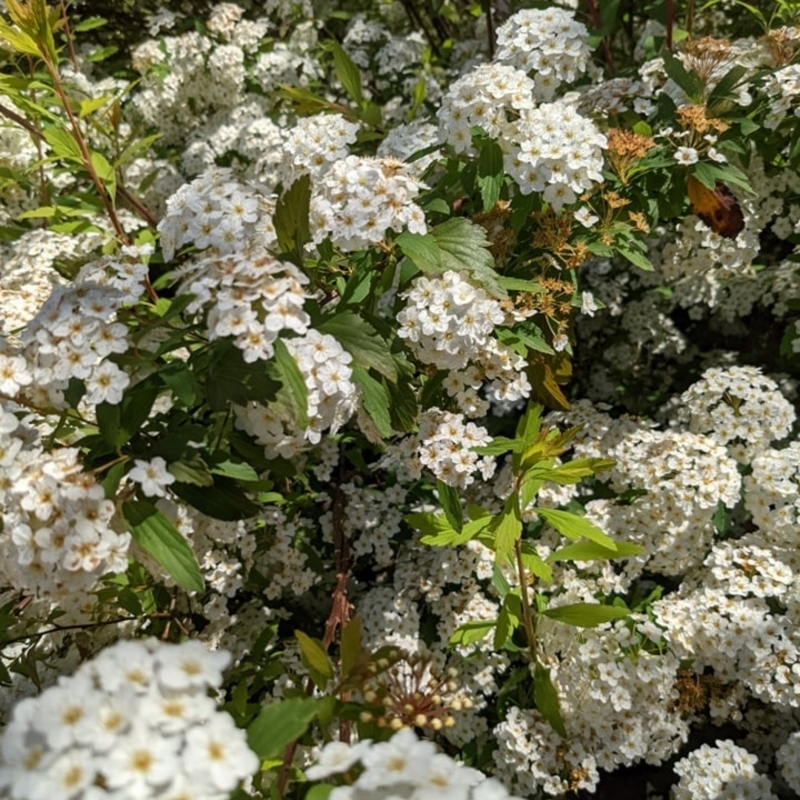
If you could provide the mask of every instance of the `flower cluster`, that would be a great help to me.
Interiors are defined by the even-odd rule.
[[[794,116],[800,117],[800,105],[796,102],[800,94],[800,65],[793,64],[773,73],[767,79],[764,89],[766,96],[770,98],[770,108],[768,117],[765,123],[767,127],[774,129],[778,127],[786,117],[789,111],[793,112]]]
[[[353,251],[381,242],[388,230],[399,232],[407,228],[412,233],[424,234],[427,230],[424,213],[414,200],[423,186],[420,181],[411,175],[404,162],[389,158],[366,158],[350,155],[333,163],[328,171],[315,180],[310,205],[310,223],[313,241],[318,244],[328,238],[342,250]]]
[[[496,30],[497,44],[495,60],[503,64],[508,64],[528,74],[532,74],[535,82],[534,94],[538,100],[549,100],[562,83],[574,81],[580,74],[586,71],[591,55],[586,26],[575,20],[571,12],[558,8],[549,8],[545,10],[529,9],[518,11]]]
[[[296,361],[304,377],[308,392],[307,407],[308,425],[300,430],[297,426],[292,413],[277,403],[267,406],[254,402],[246,406],[236,406],[236,425],[254,436],[272,457],[279,455],[289,458],[311,445],[319,443],[323,432],[328,429],[333,434],[349,419],[355,409],[358,398],[356,388],[352,381],[351,356],[333,336],[309,329],[304,336],[286,340],[287,348]]]
[[[504,156],[506,171],[515,179],[523,194],[541,192],[543,199],[557,211],[567,204],[574,203],[579,195],[597,183],[602,182],[603,150],[607,144],[606,138],[590,120],[580,115],[570,103],[561,100],[550,103],[544,103],[537,108],[523,110],[510,133]]]
[[[107,257],[83,266],[70,286],[56,287],[22,334],[23,352],[33,379],[30,388],[24,392],[36,407],[48,408],[62,406],[64,391],[72,378],[84,381],[86,388],[85,402],[92,406],[103,402],[118,403],[130,381],[129,375],[107,357],[128,351],[128,328],[116,319],[120,307],[135,303],[140,297],[147,274],[147,266],[139,259],[148,255],[150,251],[131,248],[118,257]],[[23,383],[25,372],[21,370],[14,382]]]
[[[714,746],[704,744],[676,763],[673,770],[681,777],[673,793],[674,800],[730,800],[746,797],[762,800],[778,800],[772,792],[769,779],[757,773],[755,768],[758,758],[729,740],[718,740]]]
[[[761,373],[757,367],[742,366],[725,368],[711,368],[704,372],[702,378],[681,395],[681,418],[693,432],[702,433],[725,447],[739,460],[746,460],[788,434],[796,417],[793,407],[781,393],[775,381]]]
[[[248,246],[266,249],[277,240],[272,223],[273,203],[254,189],[238,182],[230,169],[210,168],[195,180],[183,186],[167,200],[167,213],[158,226],[165,257],[171,258],[178,249],[189,243],[199,250],[211,248],[218,254],[234,254]]]
[[[288,187],[301,176],[307,174],[311,176],[312,181],[320,177],[334,165],[349,155],[349,146],[355,142],[359,126],[347,120],[340,114],[329,114],[304,117],[286,135],[283,144],[283,160],[280,172],[282,183]]]
[[[151,640],[119,642],[36,698],[24,700],[15,707],[11,721],[0,735],[0,791],[13,800],[48,800],[52,798],[99,800],[104,797],[155,798],[170,800],[190,796],[199,800],[224,800],[240,781],[257,771],[260,762],[229,715],[217,710],[207,691],[222,686],[222,671],[231,660],[227,652],[212,652],[196,641],[174,646]]]
[[[339,742],[330,742],[320,752],[316,763],[305,770],[310,781],[352,771],[360,764],[362,768],[353,784],[336,787],[330,794],[331,800],[375,800],[386,797],[403,798],[410,800],[435,800],[444,794],[454,800],[510,800],[510,795],[498,781],[487,778],[479,771],[462,765],[443,753],[438,753],[433,742],[418,739],[410,729],[402,728],[389,741],[376,743],[366,740],[352,746]]]
[[[66,606],[78,606],[104,573],[125,571],[131,536],[126,532],[117,532],[111,521],[116,509],[93,476],[82,469],[77,448],[63,448],[46,452],[36,430],[5,407],[0,413],[0,503],[3,535],[0,539],[0,573],[3,583],[36,595],[49,595]]]
[[[440,480],[449,485],[463,488],[475,482],[475,473],[479,471],[484,480],[488,480],[494,473],[496,463],[492,456],[479,456],[471,449],[491,443],[491,438],[485,429],[470,422],[464,423],[464,415],[445,411],[433,407],[422,413],[418,421],[419,431],[412,436],[407,437],[389,449],[381,461],[383,467],[396,469],[398,480],[405,482],[419,479],[425,466]]]

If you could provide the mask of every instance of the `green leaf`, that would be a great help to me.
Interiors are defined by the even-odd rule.
[[[360,401],[363,407],[383,438],[389,438],[392,433],[391,417],[389,412],[390,400],[388,391],[382,383],[374,378],[363,367],[354,367],[352,371],[352,381],[361,388]]]
[[[240,481],[246,481],[255,482],[260,480],[257,472],[250,464],[242,462],[235,462],[228,460],[224,460],[214,464],[210,471],[212,474],[226,477]]]
[[[488,212],[494,207],[499,199],[505,177],[502,151],[497,143],[492,140],[486,140],[481,148],[478,159],[477,183],[480,189],[484,211]]]
[[[552,583],[553,578],[552,571],[545,561],[537,554],[530,543],[524,543],[523,545],[521,558],[524,569],[546,583]]]
[[[644,271],[654,271],[654,265],[642,253],[638,251],[618,243],[617,247],[617,251],[627,260]]]
[[[667,74],[686,94],[692,102],[698,102],[702,94],[702,85],[697,75],[691,72],[687,71],[681,61],[668,51],[664,50],[661,54],[663,59],[664,67]]]
[[[131,534],[138,545],[155,559],[178,585],[188,591],[202,591],[204,587],[204,580],[194,553],[189,545],[166,516],[157,510],[151,501],[135,500],[123,503],[122,508],[123,514],[130,527]]]
[[[177,460],[170,463],[169,468],[169,472],[180,482],[204,487],[213,486],[214,481],[204,462],[198,457],[188,461]]]
[[[169,486],[173,493],[201,512],[216,519],[231,521],[246,519],[256,516],[261,510],[260,506],[252,502],[235,484],[217,482],[211,487],[201,487],[183,483],[177,482]]]
[[[302,662],[306,667],[316,686],[322,690],[334,674],[332,663],[327,653],[319,640],[310,637],[301,630],[294,631],[300,649]]]
[[[401,251],[421,272],[426,273],[438,274],[441,270],[441,253],[437,240],[429,233],[421,234],[404,231],[394,239],[394,243]]]
[[[568,605],[545,609],[542,613],[549,618],[577,627],[590,628],[608,622],[628,617],[630,612],[627,608],[589,603],[576,603]]]
[[[614,540],[585,518],[566,511],[536,507],[535,512],[560,533],[570,539],[578,539],[582,537],[601,545],[612,551],[617,553],[618,546]]]
[[[537,662],[534,671],[534,700],[537,708],[542,716],[562,738],[567,738],[567,734],[560,708],[559,698],[551,679],[549,670]]]
[[[363,102],[363,97],[360,72],[357,66],[347,54],[338,42],[331,38],[329,45],[333,54],[335,71],[338,78],[348,95],[359,105]]]
[[[498,557],[502,558],[510,554],[522,533],[522,522],[517,493],[513,493],[505,502],[503,510],[499,517],[495,518],[495,522],[492,527],[494,534],[494,549]]]
[[[355,313],[347,311],[324,320],[317,328],[321,332],[332,335],[353,358],[353,366],[359,366],[367,369],[371,368],[395,384],[398,379],[397,368],[389,346],[377,332],[373,326]]]
[[[289,397],[297,426],[302,429],[308,427],[308,389],[303,375],[296,361],[282,340],[278,339],[274,342],[275,362],[280,380]]]
[[[578,542],[559,549],[554,552],[547,558],[547,562],[552,563],[560,561],[571,561],[569,562],[604,560],[609,560],[638,555],[645,551],[641,546],[631,543],[617,543],[615,552],[595,542]]]
[[[94,16],[96,17],[89,17],[80,21],[73,25],[71,29],[73,33],[81,33],[96,29],[104,26],[107,24],[108,20],[102,17]]]
[[[457,490],[441,481],[437,481],[437,492],[440,503],[451,526],[455,531],[460,532],[463,525],[463,514],[459,495]]]
[[[505,596],[495,631],[494,641],[493,646],[495,650],[500,650],[505,644],[519,626],[522,614],[521,601],[519,596],[516,592],[519,590],[514,590]]]
[[[448,645],[468,645],[480,641],[498,624],[494,621],[472,621],[459,626],[449,639]]]
[[[496,298],[505,299],[506,293],[498,281],[499,277],[494,269],[494,260],[489,250],[490,243],[483,228],[462,217],[454,217],[435,227],[429,233],[436,240],[440,251],[440,271],[464,271],[490,294]]]
[[[257,718],[248,726],[247,737],[249,747],[262,759],[274,759],[281,755],[289,745],[303,735],[316,715],[319,701],[312,698],[291,698],[273,702],[262,708]]]
[[[63,128],[47,126],[43,128],[42,133],[45,139],[52,149],[54,154],[59,158],[78,163],[83,165],[83,158],[79,147],[72,135]]]
[[[470,450],[476,454],[493,456],[502,455],[508,452],[521,452],[524,447],[524,442],[520,439],[512,439],[500,436],[494,438],[489,444],[474,447]]]
[[[343,678],[349,676],[351,672],[356,665],[362,652],[362,627],[360,618],[356,616],[350,619],[343,628],[341,634],[340,652],[341,656],[341,666]]]
[[[115,170],[101,153],[97,152],[92,152],[90,157],[92,165],[98,177],[113,201],[116,195],[117,186]]]
[[[585,458],[574,460],[552,468],[548,468],[537,466],[532,467],[526,472],[527,476],[562,485],[574,484],[585,478],[613,467],[616,462],[612,459],[590,458]]]
[[[198,387],[195,376],[190,366],[186,362],[175,360],[160,370],[159,375],[179,403],[188,407],[193,405],[197,398]]]
[[[108,46],[100,48],[87,57],[87,61],[94,63],[102,62],[119,51],[119,47],[115,45],[108,45]]]
[[[310,241],[309,214],[311,191],[310,176],[304,175],[299,178],[285,191],[281,195],[277,202],[273,222],[281,252],[294,254],[297,264],[302,264],[303,246]]]

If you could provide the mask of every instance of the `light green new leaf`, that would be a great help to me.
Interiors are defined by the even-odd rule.
[[[599,544],[616,553],[618,549],[617,543],[610,537],[586,519],[565,511],[537,507],[535,510],[538,515],[566,537],[574,540],[582,537]]]
[[[263,707],[258,716],[248,727],[247,738],[249,747],[262,759],[271,759],[279,757],[291,743],[303,735],[316,715],[319,701],[312,698],[291,698],[273,702]]]
[[[54,154],[59,158],[83,164],[83,158],[79,146],[71,135],[67,131],[62,128],[54,127],[45,127],[42,131],[43,136],[52,149]]]
[[[334,673],[333,666],[327,653],[320,642],[299,630],[295,630],[295,634],[300,650],[302,662],[307,668],[312,679],[319,689],[323,689]]]
[[[177,584],[188,591],[202,591],[204,587],[204,580],[195,556],[190,546],[167,517],[156,509],[152,502],[143,500],[124,502],[122,507],[123,515],[130,527],[131,534],[135,541],[162,566]]]
[[[488,621],[481,620],[466,623],[458,627],[449,640],[449,645],[468,645],[482,640],[497,624],[496,620]]]
[[[500,559],[510,554],[522,533],[522,525],[521,514],[517,494],[513,493],[505,502],[502,513],[493,525],[494,539],[494,550]]]
[[[114,169],[103,155],[98,152],[91,152],[91,162],[96,173],[112,200],[115,198],[117,187],[116,174]]]
[[[439,501],[445,513],[447,519],[453,529],[460,532],[463,525],[463,511],[461,505],[459,493],[456,489],[441,481],[437,481],[437,493]]]
[[[618,607],[588,603],[577,603],[568,605],[545,609],[543,614],[552,619],[578,627],[590,628],[611,621],[626,618],[630,613],[628,609]]]

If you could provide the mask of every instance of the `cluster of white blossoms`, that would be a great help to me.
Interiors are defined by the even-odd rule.
[[[494,58],[497,62],[510,65],[533,76],[535,82],[534,95],[538,100],[549,100],[563,82],[572,82],[587,69],[592,54],[588,42],[588,31],[583,24],[575,20],[572,12],[557,8],[549,8],[545,10],[529,9],[518,11],[497,29],[496,36],[497,44]]]
[[[566,204],[574,203],[579,195],[603,180],[603,151],[607,144],[606,136],[600,132],[592,121],[578,113],[572,104],[561,100],[550,103],[545,103],[534,109],[525,109],[514,123],[505,147],[504,162],[507,173],[514,178],[523,194],[542,192],[542,196],[557,212]]]
[[[281,181],[287,189],[301,176],[307,174],[311,176],[312,182],[319,178],[335,164],[349,156],[349,145],[355,143],[359,125],[347,120],[340,114],[320,114],[300,119],[288,132],[283,143],[283,160],[280,171]]]
[[[773,129],[777,128],[791,110],[795,117],[800,117],[800,103],[797,102],[800,97],[800,65],[792,64],[769,75],[764,87],[765,94],[770,100],[770,110],[764,126]]]
[[[777,800],[777,796],[772,793],[770,779],[756,772],[757,757],[730,740],[717,740],[715,746],[704,744],[676,763],[673,768],[680,777],[678,784],[673,787],[673,800],[741,800],[746,797],[755,800]]]
[[[414,732],[404,727],[393,735],[390,741],[375,743],[368,739],[352,745],[336,741],[328,743],[319,753],[316,763],[305,770],[308,780],[317,780],[344,773],[360,773],[353,783],[335,787],[329,795],[330,800],[378,800],[389,797],[399,800],[437,800],[444,796],[451,800],[513,800],[504,786],[496,780],[486,777],[479,771],[465,766],[443,753],[439,753],[432,742],[418,739]]]
[[[797,521],[800,516],[800,442],[793,442],[787,447],[780,450],[769,449],[760,453],[751,461],[751,473],[744,477],[744,492],[745,506],[758,530],[758,537],[774,548],[779,548],[782,558],[788,559],[794,568],[800,569],[800,526]]]
[[[308,392],[307,403],[308,426],[301,429],[297,427],[293,414],[278,403],[273,403],[268,406],[253,402],[246,406],[235,406],[236,425],[250,434],[264,447],[271,458],[277,455],[290,458],[305,449],[320,442],[324,430],[334,434],[348,420],[355,410],[358,400],[357,388],[352,381],[351,356],[333,336],[309,328],[303,336],[285,340],[286,346],[303,374]]]
[[[800,730],[790,735],[786,742],[779,748],[776,754],[776,761],[780,769],[781,776],[783,779],[794,792],[800,795]]]
[[[533,109],[536,104],[533,96],[534,82],[523,72],[510,66],[493,63],[480,65],[451,84],[443,97],[437,113],[440,133],[443,139],[459,153],[475,153],[472,144],[471,128],[477,126],[501,144],[509,138],[508,134],[511,129],[509,117],[518,117],[525,109]]]
[[[196,800],[225,800],[241,780],[255,774],[260,761],[247,745],[244,731],[237,728],[229,714],[218,711],[208,691],[222,686],[222,671],[230,661],[229,653],[208,651],[200,642],[190,641],[175,646],[151,640],[117,642],[37,697],[23,700],[15,706],[11,720],[0,735],[0,793],[12,800],[98,800],[123,797],[132,800],[177,800],[191,796]]]
[[[448,412],[433,407],[422,412],[418,420],[418,432],[389,447],[380,462],[380,466],[396,470],[398,480],[404,483],[421,478],[423,466],[428,468],[438,479],[451,486],[463,488],[475,482],[475,473],[479,471],[484,481],[494,474],[496,463],[492,456],[478,456],[471,448],[488,445],[493,440],[486,430],[472,422],[465,422],[463,414]]]
[[[714,441],[728,448],[730,453],[739,460],[745,461],[788,435],[796,418],[793,406],[782,394],[774,380],[762,374],[759,368],[750,366],[713,367],[705,371],[702,377],[681,395],[679,418],[693,432],[705,434]]]
[[[441,145],[442,139],[439,129],[431,123],[422,121],[414,121],[410,123],[400,124],[390,130],[378,146],[377,154],[382,157],[390,157],[400,159],[406,162],[405,167],[410,173],[419,178],[440,156],[438,152],[432,152],[409,162],[410,157],[423,150]]]
[[[404,162],[391,158],[372,158],[349,155],[334,164],[313,182],[309,222],[314,243],[319,244],[329,237],[333,243],[345,251],[357,250],[382,241],[388,230],[399,232],[405,229],[412,233],[425,234],[427,230],[424,213],[414,200],[424,186],[407,168]]]
[[[410,289],[403,296],[407,303],[397,316],[399,337],[406,340],[417,360],[449,372],[444,384],[446,391],[458,400],[460,408],[470,417],[479,417],[486,413],[490,402],[500,405],[510,405],[529,396],[531,388],[525,372],[528,363],[523,357],[497,341],[493,334],[496,327],[509,321],[500,301],[489,296],[483,288],[474,286],[463,273],[448,271],[437,277],[420,276],[414,280]],[[489,402],[481,399],[477,393],[484,385]]]
[[[122,306],[135,303],[142,294],[148,268],[140,259],[149,255],[149,248],[124,248],[120,256],[105,257],[82,267],[75,279],[67,286],[56,286],[37,314],[27,325],[20,338],[23,345],[22,351],[33,379],[29,388],[23,393],[35,407],[45,408],[58,407],[63,403],[63,393],[72,377],[84,381],[87,391],[83,402],[92,406],[103,402],[118,403],[130,382],[129,375],[107,357],[128,351],[128,328],[117,320],[117,313]],[[7,383],[4,389],[10,394],[11,384]]]
[[[187,307],[188,312],[195,313],[207,308],[206,322],[209,340],[231,337],[247,363],[271,359],[274,353],[274,345],[281,332],[289,330],[299,334],[307,333],[310,319],[303,308],[306,298],[304,286],[309,279],[292,263],[279,261],[260,248],[252,248],[233,253],[212,255],[191,262],[181,269],[181,282],[177,294],[190,294],[193,298]]]
[[[0,412],[0,507],[3,535],[0,539],[0,578],[3,584],[40,596],[51,596],[67,608],[80,603],[104,574],[125,571],[131,536],[126,532],[119,533],[112,524],[115,508],[91,473],[82,470],[77,449],[63,448],[45,452],[37,430],[4,407]]]
[[[166,259],[171,259],[182,246],[190,244],[198,250],[213,248],[218,254],[235,254],[247,246],[267,248],[277,240],[272,221],[274,202],[251,187],[238,183],[230,169],[211,167],[195,180],[183,186],[167,200],[167,213],[158,225],[161,245]]]

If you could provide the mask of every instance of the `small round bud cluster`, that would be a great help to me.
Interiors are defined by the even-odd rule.
[[[306,333],[310,320],[303,308],[306,296],[303,286],[309,279],[291,263],[278,261],[261,248],[248,248],[241,251],[209,256],[190,263],[181,270],[181,280],[177,294],[190,294],[194,298],[187,307],[188,313],[196,313],[207,308],[207,326],[209,340],[231,337],[247,363],[270,359],[274,353],[274,344],[283,330],[290,330],[300,334]]]
[[[800,97],[800,65],[794,64],[770,74],[764,87],[765,94],[770,100],[770,110],[764,125],[770,129],[776,129],[786,117],[791,110],[795,117],[800,117],[800,103],[797,102]]]
[[[498,64],[482,64],[450,85],[443,98],[438,112],[439,128],[442,138],[454,147],[457,153],[473,153],[471,128],[476,126],[481,128],[492,138],[502,142],[507,139],[510,128],[509,116],[517,117],[526,109],[532,109],[536,106],[533,97],[534,83],[525,73],[510,66]]]
[[[389,741],[377,743],[366,740],[352,746],[339,742],[331,742],[321,750],[316,764],[306,769],[308,780],[319,780],[336,774],[349,773],[360,763],[362,769],[354,782],[334,788],[329,796],[331,800],[379,800],[390,797],[398,800],[431,798],[443,796],[468,800],[515,800],[497,780],[487,778],[479,771],[465,766],[442,753],[437,753],[435,745],[428,740],[420,740],[410,728],[402,728]]]
[[[389,656],[370,663],[368,667],[368,674],[361,688],[363,698],[367,708],[360,715],[361,722],[375,722],[380,727],[389,727],[396,730],[404,727],[429,728],[435,731],[455,726],[455,720],[452,714],[472,707],[470,699],[458,697],[459,686],[457,682],[458,670],[451,666],[442,677],[441,670],[432,661],[430,654],[424,653],[412,654],[393,651]]]
[[[795,732],[789,736],[787,740],[778,750],[776,754],[776,762],[780,769],[781,777],[796,794],[800,796],[800,732]]]
[[[757,773],[755,769],[758,758],[729,740],[717,740],[715,746],[704,744],[676,763],[672,769],[681,777],[678,783],[673,789],[673,800],[739,800],[746,797],[755,800],[778,800],[772,792],[769,779]]]
[[[425,185],[412,176],[404,162],[389,158],[370,158],[351,155],[334,163],[329,170],[315,180],[310,205],[310,223],[313,241],[318,244],[330,237],[333,243],[346,251],[357,250],[382,241],[388,229],[399,233],[406,228],[413,233],[425,234],[427,230],[424,213],[413,200]]]
[[[734,457],[741,461],[746,461],[771,444],[787,436],[796,418],[794,408],[781,393],[775,381],[761,373],[760,368],[749,366],[735,366],[726,368],[712,368],[705,371],[700,379],[680,396],[682,409],[679,416],[692,432],[702,433],[722,445],[727,446]]]
[[[183,186],[167,200],[167,213],[158,226],[165,259],[169,261],[180,247],[190,244],[200,251],[213,246],[219,254],[233,254],[249,245],[268,249],[277,239],[272,223],[273,203],[252,188],[236,181],[231,170],[212,167],[195,180]]]
[[[69,286],[55,288],[21,336],[25,356],[33,374],[33,384],[25,393],[36,407],[60,406],[63,392],[72,377],[84,381],[87,391],[85,402],[93,406],[102,402],[119,403],[123,392],[130,382],[130,377],[106,357],[128,350],[127,327],[116,320],[116,313],[122,306],[136,302],[143,290],[143,283],[147,275],[147,266],[139,259],[150,254],[146,249],[125,248],[121,256],[107,257],[84,266]]]
[[[396,469],[398,480],[405,482],[416,480],[421,477],[423,467],[427,467],[438,479],[450,486],[465,488],[475,481],[475,472],[479,471],[484,481],[494,474],[496,463],[492,456],[478,456],[471,448],[486,445],[492,441],[486,430],[470,422],[464,423],[464,415],[444,411],[434,407],[420,414],[418,433],[402,440],[396,445],[390,448],[379,464],[384,468]]]
[[[326,172],[331,166],[344,159],[349,155],[349,145],[355,142],[359,126],[346,120],[341,114],[321,114],[301,119],[289,132],[283,145],[284,159],[280,171],[282,184],[288,188],[302,175],[309,174],[313,182]]]
[[[606,137],[597,128],[592,121],[580,115],[571,104],[563,101],[542,104],[537,109],[524,109],[509,131],[505,147],[504,163],[507,173],[513,177],[523,194],[543,192],[543,199],[557,211],[567,204],[574,203],[582,193],[603,180],[603,151],[607,145]]]
[[[285,344],[303,374],[308,392],[307,403],[308,426],[302,430],[297,429],[293,419],[288,419],[278,404],[267,406],[254,402],[246,406],[235,406],[236,425],[254,436],[267,450],[271,457],[278,455],[290,458],[302,450],[319,443],[325,430],[335,433],[350,418],[357,404],[357,390],[352,381],[351,356],[333,336],[310,329],[302,337],[286,340]]]
[[[545,10],[529,9],[518,11],[496,30],[497,48],[494,58],[498,62],[510,65],[534,77],[535,83],[534,93],[537,99],[544,100],[550,99],[562,82],[571,82],[586,70],[592,54],[588,44],[588,31],[582,23],[576,21],[570,11],[557,8],[549,8]]]
[[[72,800],[101,800],[105,797],[147,798],[190,797],[200,800],[220,800],[259,768],[259,759],[246,745],[246,737],[226,712],[218,712],[207,691],[222,686],[222,671],[231,659],[226,651],[211,652],[196,640],[173,646],[153,639],[142,641],[122,641],[103,650],[94,660],[83,664],[73,676],[64,678],[35,698],[24,699],[14,708],[11,721],[0,735],[0,793],[12,800],[43,800],[47,798],[68,798]]]

